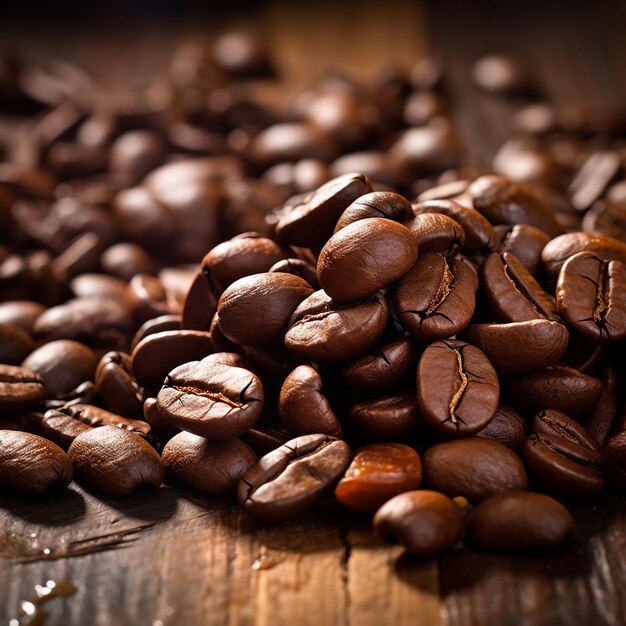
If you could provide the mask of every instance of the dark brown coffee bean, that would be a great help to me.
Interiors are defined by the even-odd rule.
[[[608,236],[621,241],[626,240],[626,202],[622,199],[614,201],[610,197],[610,190],[605,200],[596,202],[585,214],[582,222],[583,230],[589,233],[596,233]]]
[[[463,332],[463,338],[483,351],[495,369],[500,374],[514,374],[540,370],[556,362],[563,356],[569,342],[569,334],[564,325],[545,319],[503,324],[476,324],[468,326]]]
[[[117,497],[127,496],[141,487],[157,488],[161,485],[164,475],[163,463],[158,453],[143,439],[136,434],[113,426],[102,426],[80,435],[75,439],[68,450],[68,454],[74,465],[77,480],[94,487],[106,494]]]
[[[542,494],[522,491],[495,495],[481,503],[472,511],[468,524],[468,537],[477,546],[489,550],[508,551],[547,550],[561,545],[574,531],[575,521],[571,514],[562,504],[550,497]]]
[[[402,383],[414,370],[416,363],[416,352],[413,342],[408,338],[402,337],[380,345],[376,345],[367,352],[342,369],[340,374],[342,382],[358,389],[375,391],[388,389]]]
[[[238,367],[231,367],[215,363],[205,363],[197,361],[184,364],[171,371],[157,397],[158,407],[162,414],[175,425],[194,434],[213,439],[228,439],[236,437],[248,430],[257,420],[262,411],[264,399],[263,388],[260,381],[253,373]]]
[[[398,541],[410,553],[419,557],[431,557],[450,548],[462,538],[464,530],[464,521],[461,508],[445,495],[434,491],[421,490],[402,493],[388,501],[379,509],[374,518],[374,527],[377,532],[385,537]]]
[[[526,438],[526,423],[523,417],[515,410],[505,405],[499,405],[492,419],[487,426],[476,433],[476,437],[492,440],[502,444],[509,448],[516,451],[520,449]]]
[[[166,471],[177,479],[211,495],[221,495],[235,492],[241,478],[259,460],[252,449],[237,438],[224,441],[211,441],[188,432],[181,432],[173,437],[165,446],[162,453],[163,460]]]
[[[600,449],[583,427],[563,413],[552,409],[539,412],[533,419],[531,426],[532,433],[525,442],[521,452],[524,462],[534,482],[544,490],[564,496],[583,497],[596,495],[604,489],[604,481],[600,467],[602,456]]]
[[[487,257],[480,268],[480,298],[485,308],[498,322],[519,322],[537,319],[546,319],[559,322],[560,318],[556,312],[555,304],[519,260],[513,255],[509,253],[504,253],[500,255],[494,253]]]
[[[307,282],[295,275],[282,273],[262,273],[242,278],[231,284],[221,296],[218,305],[218,319],[220,329],[227,338],[239,344],[261,345],[273,343],[282,339],[292,314],[299,304],[314,292]]]
[[[67,451],[75,438],[84,432],[92,430],[93,426],[86,424],[63,412],[57,409],[51,409],[44,414],[42,422],[42,434],[48,439],[56,444],[63,450]]]
[[[346,226],[332,236],[320,252],[317,268],[318,277],[322,288],[336,301],[342,303],[358,301],[373,295],[376,291],[398,279],[408,271],[416,261],[418,252],[417,241],[407,228],[394,221],[380,218],[374,218],[355,222]]]
[[[125,295],[127,285],[123,280],[106,274],[90,273],[82,273],[71,280],[70,287],[75,297],[95,297],[119,299]]]
[[[46,439],[30,433],[10,430],[0,430],[0,488],[13,490],[34,495],[40,495],[59,487],[66,487],[73,480],[73,472],[72,463],[64,451],[56,445]]]
[[[131,343],[130,350],[132,352],[139,342],[151,334],[168,331],[177,331],[182,329],[182,315],[165,315],[153,318],[144,322],[134,335]]]
[[[348,173],[327,182],[288,211],[278,222],[276,226],[276,233],[279,239],[288,243],[304,247],[320,248],[331,235],[336,224],[343,211],[359,197],[372,191],[370,181],[363,174]]]
[[[6,416],[8,415],[3,415],[3,417],[0,421],[0,426],[2,430],[13,430],[23,432],[27,432],[38,435],[42,435],[42,425],[44,414],[37,411],[30,411],[26,412],[21,412],[16,415]]]
[[[410,391],[362,401],[351,405],[349,411],[351,422],[358,431],[367,437],[378,440],[393,441],[404,439],[413,439],[418,436],[424,424],[414,392]]]
[[[548,408],[553,408],[566,414],[575,419],[580,420],[587,416],[594,408],[598,401],[602,392],[602,383],[595,378],[584,374],[573,368],[557,363],[543,370],[509,377],[503,382],[504,396],[515,406],[523,411],[535,412]]]
[[[421,462],[418,454],[410,447],[400,444],[373,444],[357,450],[345,474],[335,489],[335,497],[343,506],[365,513],[373,513],[388,500],[401,493],[417,489],[421,481]]]
[[[322,378],[316,370],[309,365],[301,365],[292,371],[285,380],[281,388],[278,406],[279,416],[284,427],[292,436],[296,436],[319,433],[335,437],[341,437],[342,433],[341,425],[322,390]]]
[[[469,324],[475,308],[475,294],[478,283],[476,272],[467,261],[461,258],[449,260],[441,253],[431,252],[420,256],[414,266],[401,280],[395,295],[395,301],[400,324],[413,335],[421,339],[442,339],[456,334]]]
[[[606,442],[603,455],[603,469],[608,483],[612,486],[623,491],[626,489],[626,431],[620,431]]]
[[[11,364],[20,364],[34,348],[35,344],[30,334],[21,327],[13,324],[4,324],[0,323],[0,363]]]
[[[199,270],[193,280],[184,302],[182,313],[182,326],[185,329],[196,330],[208,330],[217,309],[218,297],[210,285],[208,278],[202,270]]]
[[[132,360],[129,354],[121,352],[108,352],[101,359],[96,369],[95,378],[96,391],[99,404],[104,408],[114,413],[131,418],[141,417],[142,413],[143,395],[139,386],[133,376],[132,369]]]
[[[541,252],[550,239],[543,231],[533,226],[526,224],[496,226],[501,242],[501,251],[513,254],[526,268],[530,274],[537,278],[541,267]]]
[[[274,264],[268,271],[271,273],[286,273],[294,275],[303,279],[315,290],[319,290],[320,288],[315,265],[301,259],[293,259],[285,259]]]
[[[325,292],[320,290],[312,294],[297,307],[290,320],[288,330],[285,336],[285,346],[300,357],[314,361],[336,361],[352,358],[366,351],[381,335],[388,319],[388,307],[385,297],[379,292],[361,302],[349,304],[337,304]]]
[[[614,150],[592,151],[582,164],[569,184],[568,191],[573,206],[580,211],[586,210],[603,195],[610,182],[616,177],[622,166],[620,154]]]
[[[349,205],[341,215],[334,229],[335,233],[352,223],[360,220],[372,218],[383,218],[398,221],[405,219],[412,214],[412,209],[411,204],[405,197],[393,192],[372,192],[362,196]]]
[[[532,89],[532,81],[527,69],[519,60],[509,56],[495,54],[482,57],[475,62],[472,71],[474,82],[483,90],[497,94],[511,95],[527,92]]]
[[[64,413],[77,420],[90,426],[95,427],[114,426],[135,433],[151,443],[154,441],[154,437],[149,424],[141,419],[131,419],[115,414],[93,405],[78,403],[68,404],[59,409],[59,412]]]
[[[263,456],[285,444],[291,438],[285,429],[278,429],[260,426],[252,428],[241,436],[241,440],[249,446],[259,456]]]
[[[292,519],[304,513],[325,497],[331,494],[336,483],[346,470],[350,460],[350,449],[345,442],[325,435],[313,434],[293,439],[265,456],[244,475],[239,484],[237,494],[238,499],[245,511],[260,521],[276,523]]]
[[[120,243],[112,246],[103,253],[100,261],[104,271],[125,281],[130,281],[135,275],[140,274],[156,275],[158,267],[157,263],[143,248],[136,244],[132,243]]]
[[[175,330],[173,331],[165,331],[149,335],[136,346],[132,354],[132,371],[138,383],[144,387],[160,386],[169,372],[178,366],[191,361],[198,361],[211,353],[213,349],[209,333],[195,330]]]
[[[109,162],[110,171],[121,174],[132,184],[139,182],[143,177],[162,163],[166,156],[166,146],[162,137],[157,132],[146,130],[135,130],[121,135],[112,145],[110,149]]]
[[[585,427],[590,436],[602,447],[617,420],[618,406],[617,396],[620,384],[620,380],[614,367],[607,366],[603,372],[601,378],[603,385],[603,391],[590,417],[585,423]]]
[[[43,345],[31,353],[23,362],[22,366],[38,373],[44,381],[49,397],[56,397],[68,393],[86,380],[93,380],[97,364],[97,360],[94,351],[81,343],[71,340],[62,339],[56,341],[52,341]]]
[[[626,264],[626,243],[605,235],[582,232],[572,232],[555,238],[546,245],[542,252],[542,261],[549,276],[556,279],[564,263],[572,256],[580,252],[590,252],[595,254],[604,261],[616,260]]]
[[[145,421],[149,424],[152,431],[156,434],[160,441],[167,441],[180,432],[180,429],[172,424],[170,420],[162,414],[158,407],[156,398],[152,397],[145,400],[143,406],[143,414]]]
[[[82,404],[94,402],[95,397],[95,386],[93,382],[89,381],[85,381],[76,387],[67,392],[45,400],[44,405],[46,410],[51,409],[55,409],[82,403]]]
[[[461,225],[450,217],[441,213],[423,213],[415,215],[409,220],[402,223],[412,232],[418,243],[419,249],[421,255],[427,252],[439,252],[451,257],[463,248],[465,241],[465,234]]]
[[[486,357],[478,348],[460,341],[447,340],[433,343],[423,353],[418,364],[417,375],[417,394],[420,410],[429,425],[442,434],[454,437],[467,436],[476,433],[488,424],[497,409],[499,397],[499,383],[495,371]]]
[[[472,502],[479,502],[495,494],[511,491],[526,490],[528,482],[526,471],[519,457],[507,447],[494,441],[476,438],[469,438],[441,443],[428,449],[422,457],[424,482],[429,487],[445,493],[451,497],[460,495]]]
[[[31,335],[35,321],[46,308],[39,303],[28,301],[9,301],[0,303],[0,324],[11,324],[19,326]]]
[[[626,337],[626,264],[616,261],[604,261],[593,252],[580,252],[567,260],[560,270],[557,284],[556,297],[557,308],[564,321],[572,331],[593,342],[616,342]]]

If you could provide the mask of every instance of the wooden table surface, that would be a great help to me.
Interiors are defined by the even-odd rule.
[[[421,561],[403,555],[400,548],[386,545],[371,533],[367,520],[347,513],[331,502],[302,520],[276,527],[263,527],[241,514],[233,502],[209,498],[179,486],[162,486],[157,493],[142,493],[121,501],[98,496],[74,484],[67,492],[43,500],[0,494],[0,625],[17,616],[20,603],[33,597],[35,585],[51,580],[72,582],[76,593],[47,602],[47,625],[105,626],[222,625],[421,625],[618,626],[626,623],[626,500],[615,496],[572,506],[579,526],[572,542],[551,555],[511,557],[483,554],[464,546],[436,560]],[[621,3],[524,3],[483,2],[479,12],[468,2],[412,3],[389,0],[383,3],[292,3],[286,1],[263,5],[257,14],[242,17],[265,28],[274,50],[282,55],[281,68],[291,82],[305,84],[338,58],[368,70],[390,59],[408,65],[429,49],[439,54],[446,62],[455,111],[470,154],[485,165],[508,132],[512,106],[480,95],[470,84],[467,67],[478,54],[499,50],[520,54],[534,66],[554,103],[626,104],[626,9]],[[73,38],[58,37],[40,25],[36,38],[32,26],[0,27],[2,41],[36,44],[42,49],[76,58],[95,72],[106,64],[109,77],[143,72],[159,63],[186,34],[202,32],[203,21],[179,30],[160,25],[143,30],[121,29],[96,36],[86,27]]]

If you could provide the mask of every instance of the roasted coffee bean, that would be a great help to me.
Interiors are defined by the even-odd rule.
[[[574,232],[562,235],[551,240],[544,248],[542,252],[542,261],[549,276],[556,279],[564,263],[571,257],[580,252],[592,252],[604,261],[619,261],[626,264],[626,243],[608,236],[599,234],[582,232]]]
[[[520,459],[512,450],[497,442],[478,438],[470,438],[440,443],[429,448],[422,457],[424,482],[426,486],[444,493],[451,497],[460,495],[472,502],[479,502],[495,494],[526,489],[528,482],[526,471]]]
[[[237,353],[229,352],[216,352],[218,353],[213,353],[203,358],[201,362],[212,363],[216,363],[229,366],[238,367],[252,371],[253,371],[253,365],[246,357]]]
[[[0,430],[0,488],[13,490],[34,495],[40,495],[57,488],[67,486],[73,479],[73,473],[72,463],[64,451],[53,443],[42,437],[29,433],[10,430]]]
[[[0,323],[0,363],[9,364],[20,364],[34,348],[35,344],[29,333],[19,326],[14,324],[4,324]]]
[[[132,371],[138,383],[144,387],[160,386],[168,373],[176,367],[185,363],[199,360],[211,353],[213,349],[209,333],[195,330],[179,330],[177,331],[164,331],[149,335],[137,344],[132,354]]]
[[[212,439],[228,439],[236,437],[248,430],[257,420],[262,411],[264,399],[263,388],[260,381],[253,373],[241,368],[212,363],[195,361],[181,365],[170,372],[157,396],[158,407],[162,414],[175,425],[190,432]]]
[[[301,278],[307,282],[314,290],[319,290],[319,283],[317,275],[316,267],[310,263],[301,259],[293,259],[289,258],[280,261],[274,264],[268,271],[271,273],[278,272],[291,274]]]
[[[585,214],[583,218],[582,225],[583,230],[590,233],[596,233],[609,236],[615,239],[622,241],[626,240],[626,203],[621,199],[612,200],[610,194],[610,189],[604,201],[596,202]],[[614,187],[619,186],[618,182]]]
[[[71,340],[62,339],[44,344],[29,355],[22,364],[22,366],[35,372],[41,376],[45,384],[49,397],[61,396],[71,391],[86,380],[93,380],[97,364],[97,360],[93,350],[81,343]]]
[[[146,441],[136,434],[113,426],[102,426],[80,435],[71,443],[68,454],[73,464],[77,480],[94,487],[106,494],[117,497],[127,496],[141,487],[157,488],[161,485],[164,475],[164,467],[160,456]]]
[[[96,369],[95,378],[95,387],[100,405],[111,412],[130,418],[137,418],[142,416],[143,395],[139,386],[133,376],[132,367],[132,360],[129,354],[121,352],[108,352],[101,359]]]
[[[601,470],[602,453],[597,445],[580,424],[558,411],[549,409],[537,414],[532,420],[531,429],[532,433],[525,442],[521,453],[533,481],[544,490],[563,496],[582,497],[597,495],[605,488]]]
[[[369,438],[386,441],[395,441],[403,439],[415,439],[423,429],[424,421],[420,413],[417,400],[414,391],[405,392],[362,401],[351,405],[349,409],[350,420],[357,431]]]
[[[388,308],[386,300],[382,293],[378,292],[364,301],[350,304],[339,304],[332,300],[325,292],[320,290],[314,293],[302,302],[295,310],[289,322],[289,327],[285,337],[285,346],[298,356],[315,361],[336,361],[352,358],[362,353],[375,343],[384,330],[388,316]]]
[[[610,366],[605,368],[602,374],[601,380],[603,384],[603,391],[590,417],[585,423],[585,427],[590,436],[601,446],[603,445],[616,422],[618,410],[618,403],[617,398],[620,382],[616,369]]]
[[[325,292],[336,301],[342,303],[359,301],[372,295],[380,289],[403,276],[415,263],[418,253],[418,246],[415,238],[407,228],[394,221],[378,218],[364,219],[346,226],[331,237],[322,249],[318,260],[317,271],[320,283]]]
[[[279,416],[284,427],[291,435],[295,436],[319,433],[335,437],[341,437],[342,433],[341,425],[334,413],[327,398],[322,391],[322,378],[316,370],[309,365],[301,365],[292,371],[285,380],[281,388],[278,406]]]
[[[376,391],[388,389],[402,383],[414,370],[417,358],[415,346],[409,338],[402,337],[388,342],[374,346],[366,353],[358,358],[348,365],[342,368],[340,375],[342,382],[358,389]]]
[[[440,433],[453,437],[461,437],[475,434],[486,426],[492,418],[498,406],[499,394],[499,382],[495,371],[483,353],[476,347],[460,341],[449,340],[432,343],[423,353],[418,364],[417,375],[417,394],[420,410],[428,424]]]
[[[250,447],[259,457],[263,456],[285,444],[291,438],[286,430],[260,426],[252,428],[242,435],[240,439]]]
[[[421,255],[413,267],[400,281],[395,296],[396,307],[401,325],[413,335],[421,339],[442,339],[456,334],[469,324],[475,308],[475,294],[478,283],[476,273],[469,263],[461,258],[449,260],[443,254],[433,252]]]
[[[513,254],[526,268],[536,279],[538,277],[541,266],[541,254],[543,249],[550,239],[543,231],[533,226],[526,224],[517,224],[513,225],[503,225],[495,227],[501,242],[501,251]]]
[[[418,454],[411,448],[401,444],[373,444],[357,450],[345,474],[335,489],[335,497],[343,506],[365,513],[373,513],[388,500],[401,493],[417,489],[421,481],[421,462]]]
[[[573,368],[557,363],[542,370],[534,372],[512,376],[503,381],[504,397],[516,407],[526,412],[535,412],[548,408],[553,408],[566,414],[575,419],[580,420],[587,416],[593,410],[599,399],[602,392],[602,383],[595,378],[584,374]]]
[[[433,119],[447,114],[447,107],[446,102],[442,95],[432,91],[414,92],[407,99],[404,107],[403,118],[408,126],[420,126],[428,123]]]
[[[526,423],[523,417],[516,411],[510,407],[503,405],[499,405],[492,419],[487,426],[476,433],[476,437],[492,440],[502,444],[516,451],[520,449],[526,438]]]
[[[556,312],[556,306],[550,297],[541,287],[524,266],[514,255],[506,252],[500,255],[492,254],[487,257],[480,268],[480,299],[485,308],[493,318],[501,322],[519,322],[537,319],[546,319],[559,322],[560,318]]]
[[[260,521],[276,523],[292,519],[306,512],[318,502],[330,494],[350,462],[350,450],[346,442],[319,434],[313,434],[292,439],[282,446],[266,455],[243,476],[238,486],[237,497],[245,511]]]
[[[486,355],[498,374],[514,374],[540,370],[556,362],[563,356],[569,342],[569,334],[562,324],[544,319],[504,324],[476,324],[468,326],[463,332],[463,338],[480,349]]]
[[[467,528],[468,536],[472,543],[487,550],[510,551],[545,550],[554,548],[562,544],[574,531],[575,521],[571,514],[562,504],[550,497],[542,494],[521,491],[495,495],[482,502],[472,511]]]
[[[135,433],[150,442],[152,442],[154,438],[149,424],[143,420],[126,418],[122,416],[112,413],[94,405],[75,403],[73,404],[67,404],[58,410],[59,412],[64,413],[77,420],[90,426],[95,427],[114,426]]]
[[[145,421],[149,424],[151,429],[157,436],[161,442],[167,441],[172,437],[180,432],[179,428],[172,424],[170,420],[162,414],[158,407],[156,398],[152,397],[145,400],[143,406],[143,414]]]
[[[92,430],[93,426],[84,423],[62,411],[57,409],[51,409],[44,414],[42,422],[42,435],[66,451],[76,437],[84,432]]]
[[[33,371],[22,367],[0,364],[0,407],[3,411],[11,414],[28,410],[42,403],[47,393],[44,381],[40,375]]]
[[[110,171],[123,175],[131,184],[139,182],[143,177],[162,163],[166,156],[166,147],[163,139],[157,132],[146,130],[136,130],[121,135],[112,145],[110,149],[109,165]]]
[[[179,312],[174,310],[163,285],[159,278],[145,274],[138,274],[132,278],[127,287],[125,296],[125,300],[137,324],[142,324],[146,321],[153,318]]]
[[[276,234],[280,240],[297,246],[316,248],[322,247],[332,233],[335,226],[343,211],[359,197],[372,191],[370,181],[362,174],[349,173],[332,179],[304,198],[282,217],[276,225]]]
[[[603,455],[603,469],[608,483],[612,486],[623,491],[626,489],[626,431],[621,431],[609,439],[606,443]]]
[[[402,223],[409,229],[416,239],[418,243],[420,254],[428,252],[439,252],[451,257],[463,248],[465,241],[465,234],[462,226],[453,219],[441,213],[421,213],[414,216],[409,220]]]
[[[120,243],[112,246],[103,252],[100,262],[104,271],[125,281],[130,281],[135,275],[139,274],[156,275],[158,267],[157,262],[139,245],[132,243]]]
[[[184,302],[182,313],[182,326],[184,329],[203,330],[208,330],[217,309],[218,297],[210,285],[208,278],[202,270],[199,270],[193,280]]]
[[[532,89],[532,81],[526,67],[517,59],[509,56],[492,54],[482,57],[475,62],[472,68],[472,76],[476,84],[483,90],[497,94],[507,95],[525,93]]]
[[[626,264],[619,261],[604,261],[593,252],[580,252],[567,260],[560,270],[557,284],[556,301],[558,310],[567,325],[572,331],[593,342],[611,342],[618,341],[626,337]]]
[[[221,495],[235,492],[241,478],[259,460],[252,449],[237,438],[224,441],[212,441],[187,432],[181,432],[173,437],[165,446],[162,453],[165,470],[177,479],[211,495]]]
[[[251,371],[257,372],[272,384],[281,385],[288,374],[296,367],[302,363],[302,359],[296,357],[281,344],[274,346],[240,346],[244,356],[251,364]]]
[[[411,204],[405,197],[393,192],[377,191],[362,196],[349,205],[341,215],[334,229],[335,233],[352,223],[360,220],[372,218],[382,218],[399,221],[412,215],[412,208]]]
[[[119,299],[125,295],[127,285],[123,280],[106,274],[88,273],[82,273],[71,280],[70,287],[74,295],[79,298],[86,297],[97,297]]]
[[[131,353],[140,341],[141,341],[151,334],[168,331],[177,331],[182,329],[182,319],[181,315],[165,315],[153,318],[144,322],[134,335],[131,344],[130,349]]]
[[[0,303],[0,324],[10,324],[19,326],[30,334],[32,334],[35,321],[46,308],[41,304],[36,302],[15,300]]]
[[[386,538],[397,541],[410,553],[419,557],[431,557],[450,548],[462,538],[464,530],[464,521],[461,508],[445,495],[434,491],[420,490],[402,493],[388,501],[379,509],[374,518],[374,529]]]
[[[220,297],[217,314],[220,329],[228,339],[238,344],[261,345],[277,342],[283,338],[292,314],[301,302],[312,294],[313,290],[307,282],[295,275],[282,273],[262,273],[242,278],[231,284]]]

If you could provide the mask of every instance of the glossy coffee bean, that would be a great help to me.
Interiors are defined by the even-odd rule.
[[[613,487],[622,491],[626,490],[626,431],[621,431],[607,440],[603,454],[603,469],[608,483]]]
[[[385,297],[379,292],[367,299],[360,302],[348,304],[339,304],[332,300],[325,292],[320,290],[312,294],[298,306],[291,317],[285,339],[285,344],[290,351],[303,358],[313,361],[336,361],[352,358],[360,354],[373,345],[383,332],[388,318],[388,307]]]
[[[505,446],[494,441],[476,438],[469,438],[436,444],[427,450],[422,457],[424,483],[428,487],[442,492],[452,497],[461,495],[471,502],[479,502],[495,494],[511,491],[526,490],[528,483],[528,479],[525,468],[520,459],[514,452]]]
[[[395,301],[399,319],[402,326],[414,336],[420,339],[442,339],[456,334],[469,324],[475,308],[475,293],[478,285],[476,273],[469,263],[462,258],[448,259],[441,253],[432,252],[421,255],[413,267],[400,281],[395,296]]]
[[[411,231],[418,243],[420,254],[428,252],[439,252],[451,257],[462,250],[465,242],[465,234],[462,226],[455,220],[441,213],[421,213],[402,223]]]
[[[181,432],[173,437],[165,446],[162,453],[163,462],[167,473],[179,480],[211,495],[221,495],[234,492],[241,478],[258,460],[252,449],[237,438],[223,441],[212,441],[187,432]]]
[[[15,365],[21,363],[35,347],[34,341],[28,332],[21,327],[14,324],[0,324],[0,363],[11,364]]]
[[[181,330],[183,321],[181,315],[174,314],[170,314],[153,318],[148,320],[141,325],[134,335],[131,343],[130,350],[132,352],[139,342],[148,336],[160,332],[176,330]]]
[[[261,458],[243,477],[238,485],[237,498],[245,511],[260,521],[276,523],[292,519],[306,512],[318,502],[332,493],[333,488],[345,471],[350,461],[350,450],[346,442],[324,435],[313,434],[300,437],[289,441],[279,448]]]
[[[377,191],[363,195],[346,208],[337,222],[334,232],[336,233],[343,228],[354,222],[365,219],[374,218],[383,218],[398,221],[411,215],[412,209],[410,202],[403,196],[393,192]]]
[[[26,368],[9,365],[0,364],[0,407],[2,411],[10,414],[22,411],[26,411],[42,403],[47,394],[44,381],[39,374]]]
[[[421,462],[418,454],[410,447],[400,444],[373,444],[357,450],[344,476],[335,489],[335,496],[340,503],[348,508],[365,513],[373,513],[388,500],[401,493],[417,489],[421,481]]]
[[[126,290],[126,283],[122,280],[116,277],[105,274],[89,273],[84,273],[77,276],[71,280],[70,287],[75,297],[87,297],[122,298]]]
[[[131,418],[139,418],[142,414],[143,394],[132,373],[132,360],[129,354],[121,352],[108,352],[101,359],[96,369],[95,377],[96,393],[98,397],[98,401],[102,407],[114,413]]]
[[[301,259],[295,259],[289,258],[277,262],[268,270],[270,273],[277,272],[292,274],[301,278],[307,282],[314,290],[318,290],[320,288],[315,265]]]
[[[187,293],[183,306],[182,315],[182,328],[192,330],[208,330],[217,309],[218,297],[211,286],[207,277],[203,271],[199,270],[196,274]]]
[[[530,429],[532,433],[525,442],[522,451],[522,457],[532,479],[543,490],[563,496],[578,497],[594,496],[604,489],[604,481],[601,470],[602,455],[598,446],[581,425],[559,411],[548,409],[534,416]]]
[[[533,277],[537,278],[541,267],[541,252],[550,239],[543,231],[533,226],[525,224],[517,224],[513,225],[502,225],[495,228],[501,240],[501,251],[510,253],[520,260]]]
[[[93,426],[82,422],[68,414],[57,409],[50,409],[44,414],[42,422],[42,435],[57,445],[66,452],[75,438],[84,432],[92,430]]]
[[[331,237],[321,251],[318,260],[317,271],[321,287],[336,301],[342,303],[358,301],[373,295],[376,291],[398,279],[410,269],[417,259],[418,247],[416,239],[407,228],[394,221],[378,218],[356,221],[346,226]]]
[[[462,538],[464,530],[464,522],[461,508],[445,495],[434,491],[420,490],[402,493],[388,501],[379,509],[374,518],[374,529],[383,536],[397,541],[410,553],[419,557],[431,557],[450,548]]]
[[[71,443],[68,454],[74,466],[77,480],[94,487],[105,494],[117,497],[127,496],[138,489],[144,487],[156,488],[161,485],[164,475],[163,463],[157,452],[143,439],[134,433],[112,426],[102,426],[80,435]]]
[[[602,393],[602,384],[599,380],[560,363],[557,363],[539,371],[512,376],[503,382],[504,397],[520,410],[533,413],[549,407],[560,411],[579,421],[592,412]]]
[[[226,337],[237,344],[260,345],[273,343],[282,340],[292,314],[301,302],[312,294],[313,290],[307,282],[295,275],[282,273],[262,273],[242,278],[231,284],[224,292],[220,298],[217,311],[219,327]]]
[[[19,326],[31,335],[32,333],[34,324],[37,319],[45,309],[43,305],[37,302],[13,300],[0,303],[0,324],[11,324]]]
[[[236,437],[248,430],[257,420],[262,411],[264,399],[263,388],[260,381],[253,373],[241,368],[212,363],[195,361],[181,365],[170,372],[157,396],[157,402],[160,412],[176,426],[198,435],[212,439],[228,439]]]
[[[509,448],[516,451],[520,449],[526,438],[526,423],[523,417],[515,410],[505,405],[499,405],[492,419],[487,426],[476,433],[476,437],[492,440],[502,444]]]
[[[146,422],[162,443],[167,441],[180,432],[179,428],[172,424],[170,420],[162,414],[158,407],[156,398],[150,397],[145,400],[143,404],[143,416]]]
[[[558,361],[564,355],[569,339],[569,333],[562,324],[544,319],[538,319],[529,321],[504,324],[472,324],[463,331],[463,338],[480,349],[486,356],[499,374],[514,374],[540,370]]]
[[[604,261],[593,252],[580,252],[567,260],[561,268],[557,284],[556,297],[557,308],[565,323],[573,332],[592,342],[611,342],[618,341],[626,337],[626,264],[619,261]]]
[[[492,418],[498,406],[499,394],[499,382],[495,371],[486,357],[479,349],[469,344],[459,341],[448,340],[433,343],[423,353],[418,364],[417,377],[417,396],[421,412],[428,424],[439,432],[452,437],[461,437],[474,434],[486,426]]]
[[[316,370],[309,365],[301,365],[292,371],[286,378],[281,388],[278,406],[279,416],[284,427],[291,435],[295,436],[319,433],[335,437],[341,437],[342,433],[341,425],[322,390],[322,378]]]
[[[575,522],[570,512],[559,502],[548,496],[538,493],[520,491],[495,495],[481,503],[473,510],[469,520],[467,530],[470,541],[477,546],[488,550],[505,551],[548,550],[559,546],[574,532]]]
[[[10,430],[0,430],[0,488],[13,490],[27,494],[40,495],[57,488],[66,486],[73,480],[73,472],[72,463],[64,451],[51,441],[30,433]]]

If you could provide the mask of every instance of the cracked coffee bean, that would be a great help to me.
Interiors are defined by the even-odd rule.
[[[499,397],[499,383],[495,371],[486,357],[478,348],[460,341],[449,340],[432,343],[423,353],[418,364],[417,377],[417,395],[421,413],[430,426],[439,432],[450,437],[462,437],[474,434],[484,428],[492,418],[497,408]]]
[[[264,400],[263,388],[259,379],[253,373],[242,368],[196,361],[181,365],[170,372],[157,396],[158,407],[163,416],[182,429],[210,439],[228,439],[236,437],[245,432],[256,422],[262,411]]]
[[[331,494],[333,489],[350,462],[350,450],[347,444],[343,441],[319,434],[312,434],[293,439],[261,458],[243,477],[238,485],[237,498],[245,511],[260,521],[275,523],[290,520],[310,510],[315,504]]]

